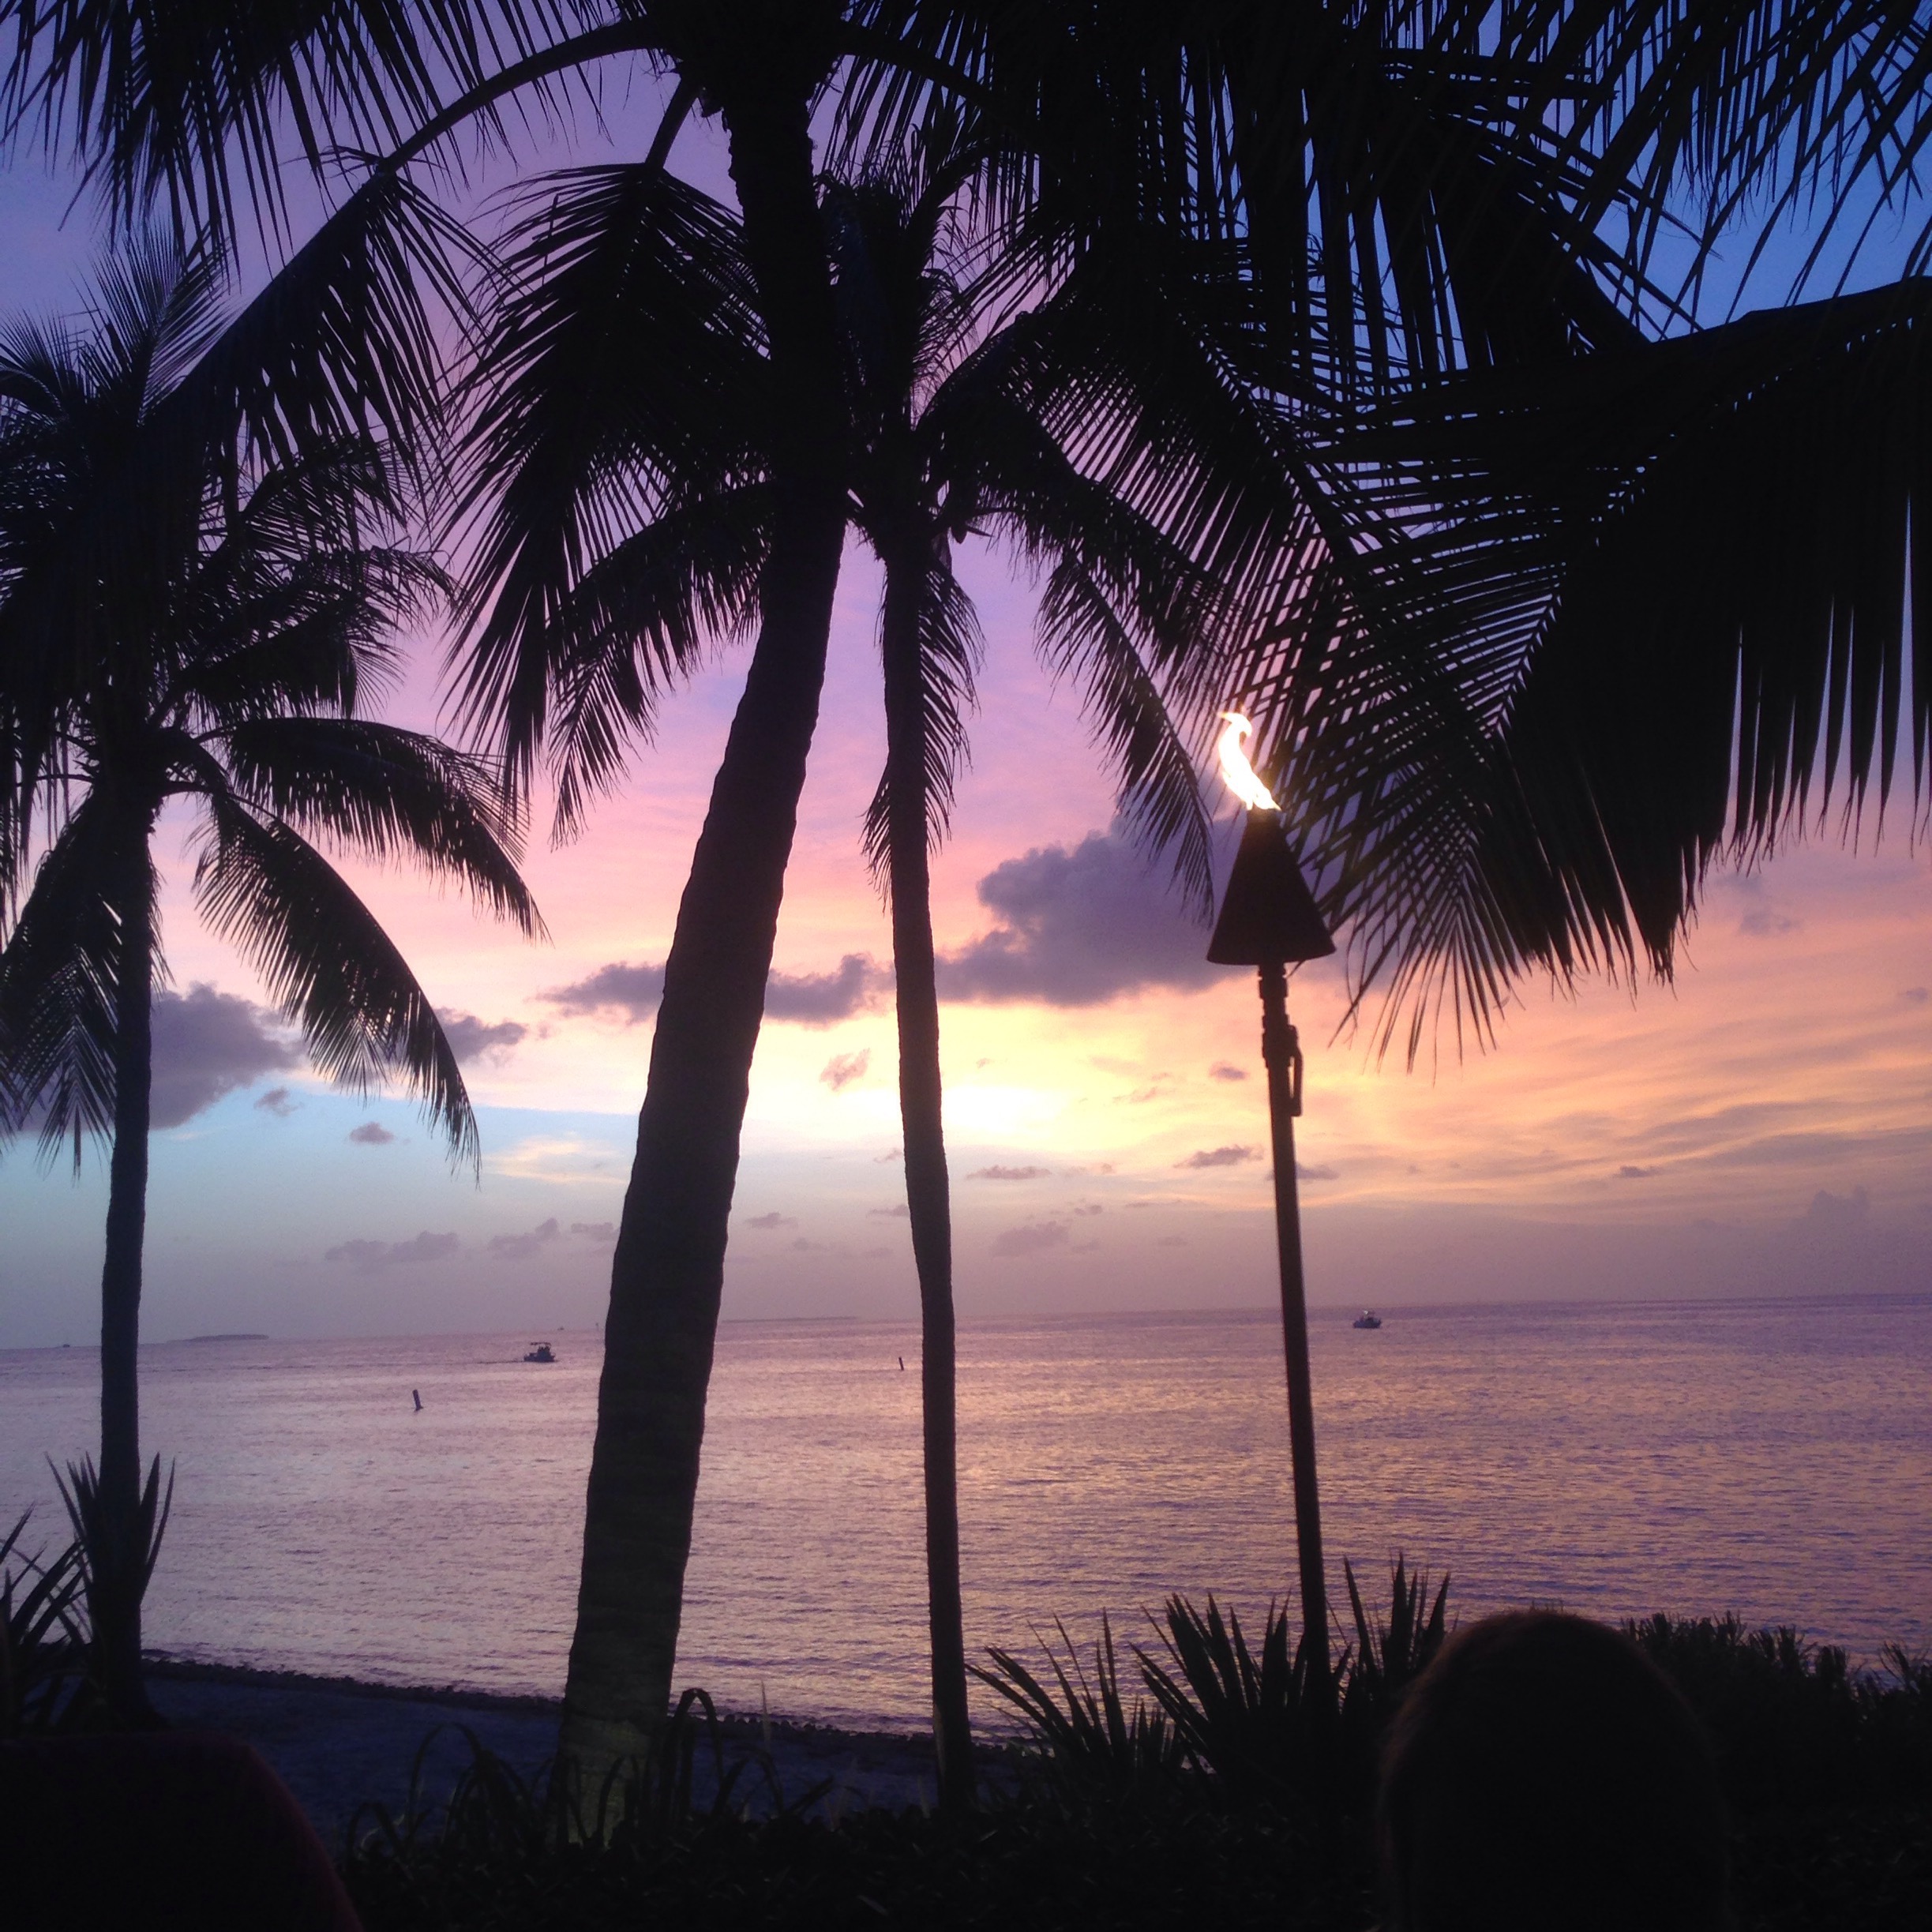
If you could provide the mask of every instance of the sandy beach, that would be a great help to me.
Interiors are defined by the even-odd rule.
[[[409,1802],[412,1771],[421,1759],[420,1797],[433,1802],[445,1798],[471,1757],[471,1737],[525,1778],[538,1774],[554,1750],[560,1705],[548,1699],[493,1696],[451,1689],[400,1688],[206,1664],[157,1660],[148,1666],[151,1695],[158,1711],[175,1727],[220,1731],[247,1741],[276,1769],[328,1840],[338,1842],[360,1806],[377,1804],[398,1812]],[[932,1744],[926,1737],[842,1731],[721,1713],[721,1739],[726,1765],[767,1751],[785,1802],[794,1802],[820,1784],[830,1786],[817,1804],[830,1814],[850,1808],[924,1806],[932,1796]],[[770,1803],[766,1780],[748,1772],[738,1788],[759,1806]],[[700,1791],[707,1789],[711,1775],[700,1766]]]

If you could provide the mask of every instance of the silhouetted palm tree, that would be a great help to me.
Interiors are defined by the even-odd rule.
[[[104,178],[125,209],[159,193],[225,228],[238,218],[238,186],[278,215],[284,140],[330,176],[343,148],[382,157],[352,202],[472,126],[502,133],[498,104],[520,93],[568,106],[602,62],[678,75],[648,171],[658,172],[694,105],[724,125],[769,381],[763,388],[762,446],[771,465],[771,542],[760,565],[757,643],[696,853],[669,958],[632,1178],[617,1243],[562,1743],[594,1783],[606,1765],[647,1746],[662,1720],[673,1655],[746,1080],[757,1033],[807,751],[815,728],[843,530],[846,425],[828,264],[816,212],[811,112],[838,59],[852,49],[842,0],[644,0],[638,6],[552,6],[545,0],[425,0],[407,9],[352,0],[322,9],[272,0],[208,0],[182,13],[132,19],[118,0],[76,0],[59,17],[6,0],[0,16],[17,27],[12,97],[105,163]],[[503,696],[486,651],[471,690],[481,708]]]
[[[1198,332],[1218,321],[1211,302],[1181,301],[1157,239],[1090,251],[1065,284],[1031,310],[1003,298],[1034,258],[987,245],[961,209],[989,153],[949,126],[854,186],[829,182],[823,192],[853,426],[850,516],[886,568],[881,627],[888,744],[887,770],[867,818],[866,842],[892,907],[908,1203],[922,1311],[925,1461],[934,1704],[943,1800],[962,1803],[973,1786],[960,1604],[950,1225],[927,852],[947,819],[981,648],[976,617],[951,566],[955,542],[983,535],[1044,576],[1038,643],[1051,669],[1076,681],[1120,782],[1123,815],[1150,847],[1176,846],[1178,871],[1199,905],[1208,902],[1208,832],[1189,752],[1169,707],[1198,722],[1228,627],[1264,601],[1306,511],[1274,463],[1264,422],[1225,382]],[[488,503],[476,581],[497,594],[481,622],[483,654],[499,666],[512,741],[549,729],[565,823],[621,771],[628,741],[650,729],[660,692],[691,667],[707,640],[746,622],[771,542],[771,482],[760,441],[764,369],[735,225],[726,211],[643,169],[595,169],[532,187],[508,253],[512,277],[477,369],[471,493]],[[653,470],[640,462],[639,426],[679,420],[696,417]],[[645,520],[595,555],[621,501]],[[589,552],[574,581],[557,582],[553,560]]]
[[[360,702],[396,671],[395,632],[439,591],[441,574],[420,555],[378,541],[402,514],[396,475],[376,444],[355,439],[279,463],[252,460],[228,417],[208,421],[197,362],[219,351],[219,275],[163,247],[136,244],[103,275],[86,331],[17,323],[0,336],[0,741],[6,760],[0,827],[0,1133],[37,1125],[47,1151],[96,1131],[111,1142],[102,1307],[101,1447],[88,1588],[94,1641],[111,1702],[125,1716],[145,1709],[140,1677],[140,1596],[151,1555],[159,1458],[144,1499],[140,1471],[137,1359],[150,1119],[152,999],[163,966],[151,844],[163,812],[190,803],[199,816],[194,890],[203,917],[242,948],[325,1072],[355,1086],[400,1071],[461,1155],[475,1157],[475,1127],[460,1070],[432,1005],[392,943],[313,840],[380,858],[407,858],[458,881],[530,932],[538,919],[505,844],[512,829],[486,766],[430,738],[358,717]]]
[[[939,992],[931,919],[928,850],[943,835],[966,741],[980,640],[974,607],[951,568],[955,544],[969,535],[989,538],[1043,577],[1036,641],[1049,669],[1074,679],[1120,778],[1123,815],[1151,849],[1176,846],[1177,872],[1202,907],[1209,902],[1208,830],[1184,734],[1210,714],[1244,609],[1238,579],[1291,537],[1293,492],[1266,467],[1266,445],[1229,431],[1240,411],[1199,366],[1193,383],[1148,384],[1146,364],[1176,349],[1180,316],[1148,279],[1111,275],[1096,255],[1041,307],[995,325],[974,291],[974,241],[958,204],[988,156],[937,126],[902,162],[825,193],[854,420],[853,520],[885,570],[880,633],[885,683],[887,767],[865,823],[866,845],[891,906],[905,1173],[921,1311],[926,1533],[936,1731],[942,1799],[963,1799],[973,1789],[960,1591],[950,1200],[943,1124]],[[1193,556],[1145,509],[1144,465],[1158,449],[1169,513],[1218,454],[1228,503],[1261,472],[1260,501],[1232,517],[1236,538]],[[1016,264],[996,257],[996,279],[1011,280]]]

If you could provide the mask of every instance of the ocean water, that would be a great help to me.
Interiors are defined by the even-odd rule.
[[[1326,1539],[1336,1602],[1345,1554],[1378,1592],[1393,1552],[1450,1575],[1453,1610],[1550,1601],[1609,1619],[1664,1609],[1791,1623],[1874,1661],[1884,1642],[1932,1645],[1932,1296],[1906,1299],[1388,1309],[1380,1332],[1354,1331],[1347,1311],[1317,1311],[1311,1334]],[[557,1334],[555,1366],[523,1364],[527,1335],[175,1343],[144,1349],[144,1439],[178,1463],[175,1510],[148,1604],[148,1641],[172,1654],[396,1682],[557,1694],[565,1675],[598,1364],[595,1334]],[[1257,1312],[963,1323],[961,1335],[962,1491],[968,1648],[1030,1647],[1056,1617],[1087,1638],[1104,1609],[1131,1636],[1168,1591],[1216,1594],[1253,1615],[1285,1590],[1294,1568],[1278,1319]],[[726,1322],[719,1337],[679,1675],[730,1705],[851,1725],[915,1726],[925,1709],[916,1331],[910,1324]],[[0,1352],[0,1515],[33,1502],[50,1533],[60,1519],[43,1457],[79,1454],[94,1440],[96,1355],[79,1349]]]

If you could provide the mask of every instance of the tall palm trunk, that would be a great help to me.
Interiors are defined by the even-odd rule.
[[[933,1721],[941,1806],[952,1810],[970,1805],[974,1793],[974,1767],[967,1705],[961,1588],[957,1472],[955,1323],[952,1294],[949,1184],[943,1127],[940,1025],[931,920],[927,819],[925,699],[920,629],[923,562],[887,563],[882,629],[887,741],[888,850],[899,1053],[899,1081],[907,1201],[921,1303],[924,1476]]]
[[[151,1119],[153,880],[144,821],[129,827],[117,869],[114,909],[120,933],[114,1043],[114,1121],[102,1284],[99,1518],[103,1535],[90,1551],[88,1605],[97,1666],[111,1708],[122,1721],[138,1721],[149,1713],[141,1675],[141,1586],[146,1539],[141,1533],[137,1354]]]
[[[773,59],[760,90],[724,93],[722,107],[748,257],[759,284],[774,377],[772,547],[761,585],[761,630],[682,899],[666,971],[634,1163],[617,1243],[587,1510],[580,1588],[559,1747],[593,1799],[610,1769],[648,1751],[666,1719],[673,1675],[741,1124],[806,759],[817,716],[844,527],[846,417],[828,268],[816,206],[807,105],[821,75]]]

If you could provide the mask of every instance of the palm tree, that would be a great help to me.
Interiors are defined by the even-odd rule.
[[[835,75],[853,141],[891,152],[934,99],[996,118],[1007,142],[993,205],[1056,231],[1071,253],[1115,216],[1241,249],[1287,403],[1281,431],[1316,532],[1285,560],[1281,656],[1296,666],[1280,733],[1373,711],[1391,683],[1453,703],[1454,637],[1379,603],[1375,554],[1360,555],[1345,468],[1324,476],[1315,458],[1329,403],[1390,395],[1431,370],[1531,363],[1637,338],[1625,309],[1650,300],[1647,248],[1675,183],[1707,183],[1716,206],[1770,153],[1797,189],[1908,165],[1919,142],[1914,17],[1874,1],[1802,15],[1776,0],[1706,11],[1602,0],[1282,7],[1262,0],[1176,8],[1169,0],[650,0],[580,10],[524,0],[337,0],[328,7],[234,0],[131,16],[118,0],[0,1],[16,36],[9,103],[88,160],[124,215],[159,196],[227,230],[249,203],[272,226],[287,140],[328,180],[345,152],[378,157],[332,221],[358,233],[397,298],[391,216],[420,208],[399,186],[418,156],[447,157],[460,129],[514,140],[512,96],[567,114],[578,85],[612,65],[676,71],[679,79],[644,174],[662,176],[677,128],[695,106],[722,119],[745,223],[745,309],[767,380],[752,391],[773,508],[756,602],[711,613],[759,632],[751,669],[679,913],[617,1258],[564,1743],[595,1769],[648,1743],[670,1678],[743,1099],[823,661],[845,505],[848,425],[828,255],[813,209],[810,108]],[[678,462],[712,466],[673,408],[632,422],[633,467],[651,486],[575,505],[568,435],[550,445],[558,512],[528,550],[502,550],[504,608],[469,689],[478,714],[521,707],[509,748],[527,769],[545,726],[542,689],[512,690],[517,643],[646,525],[678,508]],[[407,403],[421,370],[397,348],[396,302],[364,304],[358,383],[346,396]],[[596,375],[636,376],[587,321],[576,452],[598,445]],[[716,555],[663,568],[707,595],[722,582]],[[1322,742],[1386,767],[1390,750],[1337,726]],[[657,317],[709,283],[670,275]],[[666,258],[646,249],[630,264],[647,280]],[[1625,215],[1631,240],[1619,249],[1604,234]],[[670,622],[647,648],[682,648]]]
[[[291,137],[320,178],[333,179],[345,152],[377,157],[335,216],[388,264],[387,199],[418,156],[446,157],[462,132],[505,133],[498,107],[513,96],[567,105],[577,86],[610,65],[678,76],[647,171],[660,176],[678,129],[698,105],[726,129],[764,366],[760,445],[769,463],[770,541],[758,570],[758,642],[696,853],[667,967],[632,1178],[616,1250],[563,1745],[591,1776],[648,1744],[662,1720],[676,1637],[742,1109],[805,762],[815,724],[844,525],[845,407],[828,265],[816,208],[811,111],[837,60],[853,45],[839,0],[655,0],[603,13],[520,0],[430,0],[407,10],[351,1],[324,11],[257,0],[214,0],[188,13],[131,21],[117,0],[79,0],[54,17],[18,0],[0,0],[0,21],[17,35],[7,92],[15,129],[38,114],[51,141],[74,141],[125,216],[162,195],[182,216],[230,232],[249,212],[279,228],[284,138]],[[423,335],[372,303],[362,343],[373,396],[415,396]],[[505,695],[486,649],[470,689],[481,711]],[[529,744],[506,748],[527,772]]]
[[[366,438],[279,463],[253,460],[227,419],[198,415],[207,358],[219,355],[220,276],[212,260],[138,243],[103,273],[87,332],[20,323],[0,336],[0,736],[7,757],[0,834],[0,1133],[37,1125],[47,1151],[103,1133],[111,1145],[102,1307],[101,1461],[81,1500],[98,1520],[90,1560],[89,1608],[106,1695],[124,1718],[141,1715],[140,1596],[151,1555],[159,1462],[141,1491],[137,1361],[150,1121],[152,996],[163,974],[152,842],[163,812],[190,801],[200,816],[195,893],[204,917],[238,943],[328,1073],[355,1086],[400,1071],[462,1156],[475,1158],[476,1128],[457,1063],[430,1000],[395,947],[313,840],[381,858],[408,857],[463,884],[529,933],[538,921],[508,850],[513,828],[482,764],[427,737],[359,717],[365,695],[395,673],[394,628],[420,613],[441,582],[427,559],[378,540],[403,511],[395,466]]]
[[[1045,579],[1036,641],[1050,669],[1075,678],[1120,778],[1123,815],[1150,848],[1176,847],[1176,872],[1199,908],[1209,903],[1208,830],[1184,731],[1212,713],[1214,670],[1240,625],[1241,580],[1291,536],[1294,493],[1231,426],[1239,407],[1198,368],[1190,394],[1173,377],[1151,392],[1143,365],[1156,347],[1146,279],[1131,287],[1097,249],[1041,308],[998,323],[972,287],[974,249],[958,202],[991,156],[939,122],[905,159],[825,191],[855,430],[852,519],[884,568],[880,625],[887,742],[886,771],[866,819],[865,842],[891,907],[905,1174],[921,1315],[926,1540],[936,1737],[942,1803],[963,1803],[973,1791],[959,1572],[950,1206],[943,1120],[939,995],[931,917],[928,852],[943,835],[965,744],[980,641],[974,610],[951,568],[954,544],[969,534],[993,540]],[[1230,497],[1259,470],[1266,483],[1223,540],[1187,550],[1136,501],[1135,478],[1150,448],[1163,446],[1166,521],[1187,531],[1182,478],[1223,460],[1220,485]],[[996,256],[991,279],[1011,282],[1024,249]],[[1105,450],[1097,474],[1076,460]]]
[[[1272,461],[1263,424],[1224,383],[1189,325],[1211,322],[1161,284],[1158,246],[1095,248],[1054,296],[1030,312],[1000,300],[1028,258],[984,247],[959,208],[993,151],[949,125],[853,186],[830,181],[823,191],[853,425],[850,517],[886,568],[881,626],[888,741],[887,770],[867,818],[866,843],[892,906],[908,1199],[922,1315],[927,1547],[936,1742],[943,1801],[964,1803],[973,1784],[959,1587],[951,1247],[927,850],[947,821],[980,649],[976,619],[950,563],[957,540],[988,535],[1045,576],[1039,644],[1051,666],[1081,685],[1121,783],[1123,813],[1153,847],[1176,844],[1180,874],[1201,907],[1208,901],[1208,838],[1190,756],[1168,713],[1169,697],[1193,700],[1223,621],[1266,588],[1302,508]],[[628,741],[650,730],[659,696],[696,662],[707,638],[743,628],[772,541],[771,467],[760,439],[765,366],[737,227],[727,212],[644,167],[591,170],[531,186],[506,249],[509,279],[475,370],[469,500],[490,505],[476,548],[477,660],[493,666],[512,744],[549,730],[565,824],[621,771]],[[596,554],[618,503],[635,506],[642,525]],[[553,559],[590,550],[574,581],[557,582]],[[662,425],[698,417],[673,441]],[[642,425],[662,440],[648,463]]]

